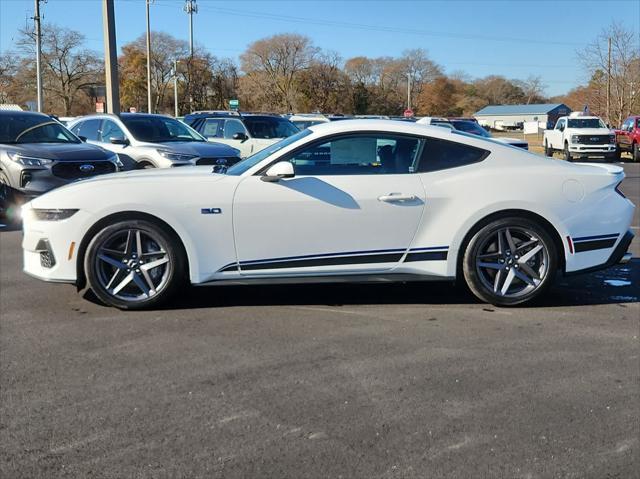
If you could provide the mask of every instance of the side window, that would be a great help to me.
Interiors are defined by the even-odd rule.
[[[558,121],[556,125],[556,129],[562,131],[564,130],[564,124],[565,120],[563,119],[562,119]]]
[[[203,136],[207,138],[214,138],[222,136],[222,125],[225,121],[222,119],[217,119],[207,118],[205,121],[203,126],[201,126],[200,130]]]
[[[90,119],[81,123],[80,126],[79,135],[84,137],[88,140],[95,141],[100,141],[99,135],[99,131],[100,125],[102,120],[98,119]]]
[[[121,128],[114,122],[110,120],[105,120],[102,125],[101,137],[101,141],[105,143],[109,143],[111,138],[125,138],[125,135]]]
[[[81,135],[80,134],[79,132],[81,127],[83,123],[81,121],[72,128],[69,130],[77,136]]]
[[[236,119],[226,119],[224,126],[224,139],[232,139],[234,134],[238,133],[242,133],[247,134],[246,130],[242,122]]]
[[[343,136],[321,143],[316,143],[296,153],[288,159],[294,164],[296,175],[309,175],[318,176],[380,174],[400,174],[413,173],[421,142],[419,138],[382,134],[360,134],[362,135]]]
[[[489,154],[487,150],[460,143],[433,138],[426,139],[418,167],[418,172],[430,172],[470,165],[484,160]]]

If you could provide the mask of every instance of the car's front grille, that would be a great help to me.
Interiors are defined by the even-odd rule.
[[[86,162],[57,162],[52,168],[52,173],[57,177],[71,180],[92,177],[98,175],[112,173],[116,171],[116,167],[115,164],[109,161],[88,161]]]
[[[610,144],[610,135],[577,135],[577,143],[582,144]]]
[[[213,157],[211,158],[201,158],[197,160],[196,165],[201,166],[205,165],[226,166],[231,166],[240,161],[240,158],[236,157]]]

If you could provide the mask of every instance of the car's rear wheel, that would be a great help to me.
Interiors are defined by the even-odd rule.
[[[5,223],[12,225],[19,223],[19,214],[20,202],[19,202],[7,176],[2,172],[0,172],[0,220]]]
[[[558,261],[556,247],[551,237],[544,227],[528,219],[516,217],[508,217],[491,222],[475,233],[468,244],[463,259],[463,271],[466,282],[470,289],[479,299],[495,305],[506,306],[521,304],[532,300],[540,294],[552,283],[556,273]]]
[[[547,142],[545,140],[544,150],[545,156],[549,157],[553,157],[553,149],[549,147]]]
[[[98,298],[106,304],[122,309],[143,309],[157,306],[169,299],[183,283],[186,275],[186,260],[178,238],[155,223],[143,220],[124,220],[108,226],[99,231],[89,244],[84,262],[85,273],[90,287]]]

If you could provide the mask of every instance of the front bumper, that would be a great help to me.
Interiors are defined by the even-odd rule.
[[[599,156],[612,154],[616,152],[616,145],[614,144],[595,145],[575,144],[569,144],[569,152],[576,155],[587,156]]]

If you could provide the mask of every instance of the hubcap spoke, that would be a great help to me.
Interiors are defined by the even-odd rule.
[[[486,268],[498,270],[502,270],[504,268],[504,264],[499,263],[487,262],[481,262],[477,264],[479,265],[478,266],[482,268]]]
[[[127,265],[122,262],[110,257],[105,255],[106,254],[99,254],[98,257],[101,260],[121,270],[127,269]]]
[[[132,272],[133,276],[133,278],[132,278],[134,282],[147,297],[151,296],[150,295],[150,290],[149,288],[142,279],[140,275],[134,272]]]
[[[500,270],[495,274],[493,289],[496,294],[500,289],[500,285],[501,283],[504,279],[505,274],[505,270]]]
[[[532,240],[522,243],[517,246],[516,252],[520,253],[521,252],[529,247],[534,245],[538,243],[539,240],[534,238]]]
[[[117,294],[125,287],[131,282],[134,276],[134,272],[130,272],[111,292],[111,293],[115,295]]]
[[[519,258],[519,264],[522,264],[527,262],[539,252],[543,249],[542,245],[538,244],[538,245],[525,254]]]
[[[519,264],[520,267],[523,272],[528,275],[532,278],[536,280],[540,280],[540,277],[538,273],[525,262]]]
[[[514,254],[516,250],[516,246],[509,229],[507,228],[505,231],[505,235],[509,249],[510,250],[512,254]]]
[[[507,274],[506,278],[503,284],[500,292],[502,296],[506,295],[512,283],[515,276],[514,269],[510,269]]]
[[[132,230],[128,230],[127,232],[127,236],[125,246],[125,255],[130,255],[133,253],[134,243],[134,231]]]
[[[136,231],[136,252],[139,257],[143,254],[142,242],[141,235],[141,231],[137,230],[139,231]]]
[[[511,270],[514,272],[515,276],[526,283],[530,285],[535,285],[534,281],[530,278],[520,271],[516,269]]]
[[[164,257],[159,259],[143,265],[141,265],[141,269],[145,271],[148,271],[154,268],[162,265],[169,262],[169,258],[166,256]]]

